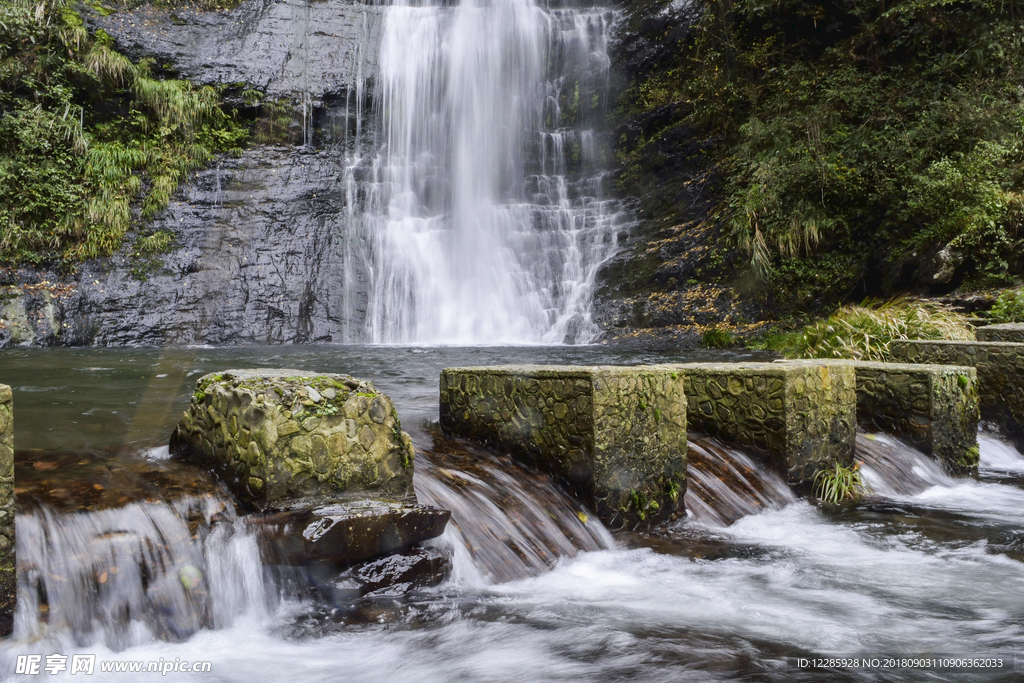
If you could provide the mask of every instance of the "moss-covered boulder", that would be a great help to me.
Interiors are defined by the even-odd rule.
[[[206,375],[198,381],[190,406],[170,439],[171,454],[191,457],[212,467],[241,501],[259,510],[309,507],[331,502],[370,498],[398,502],[415,502],[412,483],[414,453],[411,439],[403,432],[392,401],[369,383],[343,374],[321,374],[295,370],[259,369],[233,370]]]
[[[7,635],[11,632],[13,624],[13,615],[17,586],[15,564],[15,533],[14,484],[13,396],[10,386],[0,384],[0,635]]]

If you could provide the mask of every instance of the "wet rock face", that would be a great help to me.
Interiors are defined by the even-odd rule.
[[[249,0],[230,12],[207,12],[185,7],[170,12],[146,6],[130,12],[118,12],[107,16],[89,15],[90,24],[111,34],[119,48],[135,59],[155,57],[157,65],[169,64],[180,76],[201,84],[221,84],[242,83],[274,95],[310,94],[313,99],[355,88],[361,80],[372,77],[376,69],[383,7],[351,0],[329,0],[322,2],[307,0]]]
[[[791,484],[809,484],[818,470],[830,468],[835,464],[850,465],[853,459],[856,428],[856,378],[852,366],[806,363],[752,363],[748,364],[688,364],[667,366],[685,377],[684,392],[688,405],[687,413],[690,427],[730,443],[737,443],[762,458],[767,466],[785,477]]]
[[[314,509],[290,511],[252,517],[247,520],[256,533],[264,559],[268,564],[291,565],[307,565],[317,562],[326,562],[336,565],[348,565],[367,559],[405,551],[417,543],[441,535],[450,517],[449,511],[429,506],[385,502],[377,500],[362,500],[331,505]],[[376,582],[382,586],[387,584],[386,572],[382,573]]]
[[[373,498],[397,502],[415,502],[412,485],[414,451],[410,438],[403,432],[391,399],[375,390],[372,384],[339,374],[316,374],[292,370],[233,370],[201,377],[189,408],[170,439],[171,454],[191,457],[215,469],[235,495],[244,503],[258,509],[285,509],[354,499]]]
[[[440,419],[446,433],[502,446],[532,465],[557,476],[611,528],[636,527],[667,518],[677,510],[685,490],[686,411],[681,382],[668,373],[645,368],[529,366],[508,366],[477,368],[449,368],[442,372]]]
[[[365,316],[368,281],[364,268],[348,255],[344,221],[345,189],[339,178],[344,163],[341,151],[312,152],[285,148],[255,148],[236,159],[225,158],[193,177],[149,227],[174,235],[173,251],[156,256],[141,270],[129,246],[114,258],[82,264],[75,289],[57,297],[64,321],[59,340],[62,344],[110,346],[134,345],[338,342],[357,336]]]
[[[17,584],[15,568],[15,536],[14,481],[13,396],[10,386],[0,384],[0,636],[7,635],[11,632],[13,625],[13,615]]]

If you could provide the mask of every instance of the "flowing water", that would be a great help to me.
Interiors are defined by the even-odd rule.
[[[583,347],[423,348],[325,346],[321,347],[151,350],[9,350],[0,355],[0,379],[14,386],[19,483],[19,557],[23,571],[16,637],[0,645],[0,671],[12,672],[16,654],[96,654],[99,661],[210,660],[212,674],[168,673],[167,680],[276,681],[299,678],[312,681],[765,681],[1020,680],[1011,667],[992,671],[802,671],[787,658],[816,655],[996,655],[1012,662],[1024,648],[1024,457],[992,435],[982,435],[979,477],[926,481],[900,492],[901,473],[922,466],[907,454],[886,456],[903,464],[876,479],[892,488],[855,506],[824,510],[791,498],[741,453],[697,438],[688,498],[692,517],[643,533],[607,535],[584,508],[564,496],[545,478],[522,470],[500,455],[437,434],[437,379],[441,367],[515,362],[628,364],[755,357]],[[392,396],[418,451],[416,488],[422,498],[452,506],[454,523],[438,542],[453,549],[456,562],[451,580],[400,599],[363,599],[355,617],[338,618],[317,598],[278,584],[261,566],[254,545],[213,480],[166,458],[165,439],[186,404],[190,386],[202,372],[244,366],[274,366],[349,373],[370,379]],[[716,493],[708,477],[747,481],[739,495],[753,514],[739,515],[736,500]],[[131,675],[96,671],[98,681]]]
[[[355,301],[356,282],[347,287],[349,312],[365,305],[365,328],[351,331],[352,340],[376,343],[581,343],[598,337],[598,329],[590,317],[591,295],[598,267],[613,254],[626,217],[618,203],[604,196],[609,153],[602,134],[607,109],[609,66],[607,47],[616,12],[602,7],[550,9],[531,0],[463,0],[457,3],[396,1],[385,10],[380,58],[373,99],[380,139],[369,145],[356,140],[344,176],[348,201],[346,259],[365,264],[370,279],[368,301]]]

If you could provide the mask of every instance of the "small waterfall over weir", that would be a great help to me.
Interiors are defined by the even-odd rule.
[[[596,269],[616,251],[616,236],[624,220],[617,202],[603,198],[604,172],[609,153],[598,132],[605,120],[608,94],[608,36],[617,14],[607,9],[546,9],[532,0],[463,0],[458,3],[397,1],[386,8],[373,108],[380,120],[379,151],[372,159],[360,157],[361,142],[355,141],[353,163],[345,172],[348,202],[346,257],[364,263],[369,278],[367,300],[345,305],[350,311],[365,305],[365,329],[352,337],[374,343],[586,343],[600,333],[589,312]]]
[[[706,436],[690,433],[688,437],[687,472],[687,490],[683,498],[689,517],[695,521],[715,526],[727,526],[746,516],[767,509],[778,509],[797,500],[785,481],[778,475],[768,471],[738,449]]]

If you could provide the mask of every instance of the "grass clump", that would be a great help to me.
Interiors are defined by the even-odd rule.
[[[0,258],[11,264],[59,263],[68,267],[81,260],[110,255],[121,246],[136,217],[148,221],[164,208],[180,183],[217,153],[238,153],[250,134],[234,113],[224,111],[218,91],[154,73],[152,60],[133,62],[115,50],[111,37],[101,30],[91,34],[67,0],[17,0],[0,6]],[[148,254],[168,242],[166,237],[148,237],[140,247]]]
[[[1002,323],[1011,323],[1024,322],[1024,287],[1005,291],[999,296],[995,304],[988,315],[988,321],[995,324]]]
[[[704,347],[711,349],[729,348],[733,346],[735,342],[734,334],[727,329],[719,327],[713,327],[704,331],[702,337],[702,343]]]
[[[814,490],[815,496],[819,501],[829,504],[838,504],[844,501],[858,499],[863,493],[863,480],[857,462],[848,467],[836,463],[833,468],[821,470],[816,473],[814,479]]]
[[[916,339],[974,340],[973,330],[962,315],[941,304],[905,298],[899,298],[887,301],[844,306],[827,319],[810,325],[792,338],[783,353],[790,358],[833,358],[881,361],[890,360],[889,346],[892,341]]]

